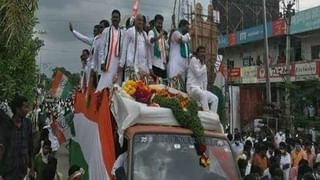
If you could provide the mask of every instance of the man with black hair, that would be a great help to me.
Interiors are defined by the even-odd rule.
[[[38,180],[42,180],[43,178],[43,170],[48,163],[48,158],[52,150],[51,147],[51,142],[48,140],[46,140],[43,142],[42,149],[39,154],[36,155],[34,159],[33,164],[34,171],[36,174],[36,179]]]
[[[169,61],[167,69],[168,71],[168,78],[173,79],[179,79],[180,83],[184,85],[185,83],[186,78],[186,74],[190,57],[190,49],[189,45],[191,38],[188,32],[189,30],[189,22],[186,20],[181,20],[178,27],[180,27],[176,31],[172,33],[169,40],[170,44]]]
[[[99,23],[102,27],[104,29],[110,27],[110,24],[108,20],[104,19],[99,22]]]
[[[103,54],[102,62],[100,62],[101,64],[101,71],[102,69],[101,77],[98,84],[96,91],[98,92],[103,90],[105,88],[112,88],[114,82],[118,80],[117,73],[118,68],[122,51],[122,47],[124,36],[124,32],[119,26],[119,24],[121,20],[121,14],[119,10],[113,10],[112,13],[112,25],[104,30],[102,34],[103,47],[99,53],[99,54]]]
[[[73,165],[69,168],[68,172],[68,176],[69,176],[68,180],[81,180],[81,176],[84,175],[85,172],[84,171],[81,167],[80,169],[80,166],[77,165]]]
[[[152,61],[151,63],[149,48],[147,39],[147,35],[143,28],[144,24],[142,14],[137,14],[135,21],[135,26],[127,30],[126,33],[123,44],[123,49],[118,70],[119,76],[122,71],[125,70],[125,80],[129,79],[133,80],[134,79],[139,79],[143,80],[148,77],[152,69]]]
[[[32,167],[33,146],[32,123],[30,119],[26,118],[26,116],[30,110],[27,103],[27,99],[25,97],[17,95],[10,104],[11,111],[12,109],[13,116],[7,127],[7,133],[5,136],[7,139],[8,144],[0,144],[4,149],[3,164],[5,168],[0,176],[1,176],[5,179],[19,180],[24,178],[27,174],[28,168]]]
[[[158,77],[162,78],[166,78],[166,73],[167,55],[166,51],[167,49],[164,34],[163,27],[163,23],[164,19],[162,15],[157,14],[154,19],[155,25],[155,27],[149,31],[148,38],[149,42],[152,46],[151,47],[151,56],[153,73]]]
[[[87,75],[88,68],[87,64],[89,59],[90,53],[91,52],[87,49],[83,49],[82,52],[81,56],[80,57],[81,61],[81,65],[80,80],[80,89],[84,90],[86,88],[86,84],[89,77],[89,75]]]
[[[289,153],[288,153],[286,149],[287,146],[285,142],[280,142],[279,144],[279,148],[281,153],[280,162],[280,167],[283,172],[284,180],[289,180],[289,176],[291,165],[291,157]]]
[[[191,60],[189,65],[189,69],[187,75],[187,93],[193,98],[199,102],[200,102],[203,111],[210,111],[214,113],[217,113],[218,103],[219,100],[217,96],[207,90],[207,83],[208,85],[207,76],[207,68],[204,62],[205,62],[205,58],[206,50],[204,46],[199,46],[196,51],[195,55]],[[243,149],[243,144],[242,146],[242,151]],[[182,69],[180,69],[181,71],[182,73]],[[240,140],[241,142],[241,137]]]

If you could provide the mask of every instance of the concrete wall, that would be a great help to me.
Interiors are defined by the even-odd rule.
[[[305,60],[312,60],[311,55],[311,47],[313,46],[320,45],[320,33],[318,32],[319,33],[314,33],[307,35],[301,36],[297,36],[301,38],[302,57]]]
[[[253,57],[253,61],[254,61],[256,65],[258,57],[259,55],[260,57],[260,61],[263,62],[264,56],[264,43],[265,42],[262,41],[254,43],[240,45],[226,49],[224,56],[224,60],[226,64],[228,59],[234,61],[234,67],[243,67],[243,58],[248,57]],[[278,50],[279,48],[278,47],[279,41],[274,39],[275,40],[269,40],[269,55],[274,63],[276,63],[277,58],[279,54]]]

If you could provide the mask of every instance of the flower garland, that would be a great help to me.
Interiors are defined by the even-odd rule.
[[[197,153],[200,157],[199,161],[200,165],[204,167],[209,167],[210,163],[208,156],[205,154],[206,150],[205,140],[204,135],[204,129],[201,123],[200,119],[197,114],[198,105],[197,105],[196,101],[192,100],[188,101],[186,109],[185,109],[181,106],[181,102],[179,99],[179,95],[178,98],[169,98],[158,95],[155,95],[152,101],[160,105],[160,107],[170,108],[179,124],[184,127],[187,128],[191,129],[193,133],[193,137],[195,138],[195,147],[197,151]]]
[[[197,102],[193,100],[178,94],[174,94],[170,93],[167,89],[163,89],[159,90],[152,89],[148,86],[147,86],[141,81],[134,81],[130,80],[125,83],[123,88],[125,92],[135,99],[136,101],[147,104],[151,106],[158,105],[161,107],[170,108],[172,111],[176,119],[181,126],[192,130],[195,141],[195,146],[197,153],[200,157],[199,161],[200,165],[207,168],[210,164],[208,156],[205,154],[206,150],[205,140],[204,135],[204,129],[198,116],[198,107]]]

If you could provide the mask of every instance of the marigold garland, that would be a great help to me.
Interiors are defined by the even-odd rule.
[[[150,88],[141,81],[130,81],[125,82],[124,88],[125,92],[129,94],[130,96],[134,97],[136,101],[144,103],[150,105],[158,105],[161,107],[170,108],[172,111],[176,119],[181,126],[192,130],[195,141],[195,148],[197,153],[200,157],[199,162],[201,166],[206,167],[210,165],[208,157],[205,153],[206,152],[206,148],[204,134],[204,129],[198,116],[198,106],[197,102],[193,100],[178,94],[174,94],[170,93],[167,89],[156,90]]]

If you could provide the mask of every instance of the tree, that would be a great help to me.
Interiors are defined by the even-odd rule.
[[[34,15],[38,2],[37,0],[11,1],[13,0],[0,0],[0,32],[1,30],[0,39],[0,98],[10,99],[17,93],[28,97],[30,101],[34,99],[34,92],[37,82],[37,68],[35,58],[39,49],[43,45],[42,41],[37,38],[33,38],[33,30],[36,20]]]

